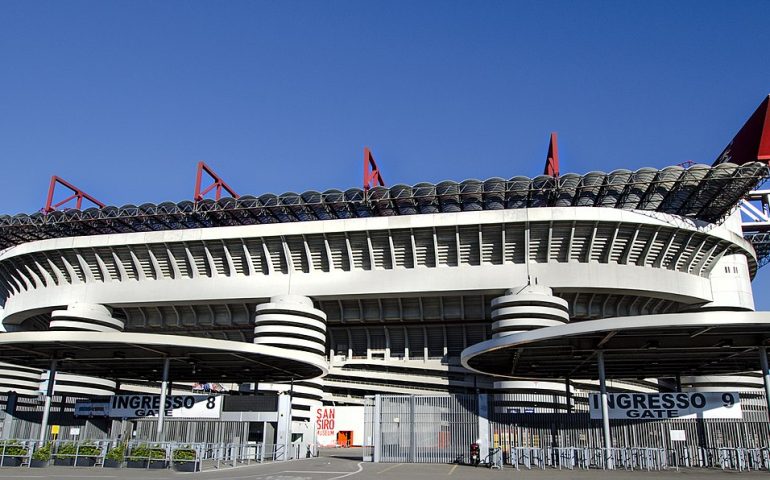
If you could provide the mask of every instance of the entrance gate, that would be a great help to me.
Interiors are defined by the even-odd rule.
[[[576,394],[571,414],[533,406],[536,413],[513,413],[503,406],[511,401],[510,396],[464,395],[422,396],[378,396],[370,398],[366,410],[366,441],[364,459],[377,462],[412,462],[443,463],[468,461],[470,443],[480,443],[482,460],[492,463],[498,454],[504,463],[560,467],[564,464],[603,467],[601,451],[603,447],[601,420],[591,420],[587,408],[587,394]],[[709,419],[611,420],[612,453],[634,465],[654,464],[659,468],[670,466],[724,466],[729,458],[735,457],[737,466],[741,457],[756,456],[762,468],[768,468],[766,460],[770,462],[770,425],[762,391],[741,392],[743,419]],[[516,401],[527,401],[525,395]]]
[[[366,439],[376,439],[365,448],[365,455],[374,461],[404,463],[449,463],[467,453],[470,444],[475,442],[479,439],[478,404],[478,397],[474,395],[445,396],[378,396],[372,399],[366,410]]]

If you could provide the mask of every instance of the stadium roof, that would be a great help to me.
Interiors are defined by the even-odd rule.
[[[583,175],[566,174],[557,178],[544,175],[536,177],[491,178],[485,181],[471,180],[371,188],[366,192],[361,189],[313,191],[232,198],[172,203],[115,206],[32,214],[0,215],[0,249],[31,241],[64,237],[289,222],[501,209],[580,206],[653,211],[678,215],[711,223],[718,222],[734,209],[741,198],[768,176],[768,165],[762,161],[740,165],[722,163],[715,166],[695,165],[688,168],[673,166],[661,169],[645,168],[633,171],[623,169],[610,172],[591,172]]]

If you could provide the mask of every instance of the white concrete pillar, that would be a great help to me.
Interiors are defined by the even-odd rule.
[[[168,379],[169,375],[170,359],[168,357],[164,358],[162,378],[160,400],[160,407],[158,413],[157,428],[156,437],[158,441],[164,441],[163,432],[165,416],[165,407],[168,390]]]
[[[597,354],[600,385],[601,404],[602,424],[605,452],[605,460],[607,468],[612,469],[613,467],[610,449],[612,448],[608,407],[608,399],[606,385],[605,367],[604,360],[603,351],[599,350]]]
[[[48,384],[46,394],[40,433],[39,438],[41,444],[45,442],[47,434],[51,404],[51,400],[53,395],[56,376],[57,362],[56,358],[51,360],[48,380]]]
[[[768,414],[770,417],[770,369],[768,368],[768,364],[767,347],[760,347],[759,350],[763,379],[764,386],[766,399],[766,406],[768,410]]]

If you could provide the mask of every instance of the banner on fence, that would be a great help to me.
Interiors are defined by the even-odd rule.
[[[742,418],[742,411],[738,392],[680,392],[676,393],[618,393],[608,394],[609,419],[646,419],[695,418],[728,418],[737,419]],[[589,398],[590,412],[590,419],[601,419],[601,395],[592,393]]]
[[[115,418],[126,418],[149,417],[157,416],[160,409],[160,395],[149,395],[137,394],[135,395],[116,395],[109,397],[109,402],[87,402],[78,401],[75,406],[75,416],[105,416]],[[222,396],[192,395],[171,395],[166,398],[165,407],[165,416],[177,418],[220,418]]]

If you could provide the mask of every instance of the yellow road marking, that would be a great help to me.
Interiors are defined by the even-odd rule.
[[[456,463],[450,470],[447,475],[452,475],[455,470],[458,466]]]
[[[397,465],[393,465],[377,473],[380,474],[381,474],[387,471],[392,469],[404,465],[402,464],[395,464]]]

